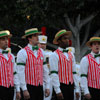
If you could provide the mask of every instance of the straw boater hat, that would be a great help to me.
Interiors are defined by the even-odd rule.
[[[43,35],[39,35],[38,37],[39,41],[39,43],[46,44],[47,42],[47,36]]]
[[[54,44],[58,44],[58,39],[62,36],[66,34],[66,35],[70,35],[68,36],[70,37],[72,33],[71,31],[68,31],[64,29],[62,30],[61,30],[57,32],[53,41]]]
[[[90,47],[92,42],[100,42],[100,37],[94,37],[90,38],[90,40],[85,44]]]
[[[25,35],[21,37],[24,38],[25,38],[30,35],[38,33],[39,34],[41,34],[41,32],[39,32],[37,28],[33,28],[29,29],[25,31]]]
[[[0,31],[0,38],[3,37],[7,36],[8,37],[10,38],[12,36],[8,30],[3,30],[5,31]]]

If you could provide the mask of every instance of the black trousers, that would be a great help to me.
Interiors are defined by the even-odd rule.
[[[60,83],[60,88],[62,92],[64,99],[65,100],[74,100],[74,84],[70,85],[72,84],[67,85],[62,83]],[[58,100],[56,96],[55,98],[54,95],[56,95],[54,92],[52,100]]]
[[[91,95],[92,98],[89,100],[100,100],[100,89],[97,89],[89,87],[89,91]],[[88,99],[83,99],[86,100]]]
[[[43,100],[43,86],[38,85],[40,86],[35,86],[27,84],[27,88],[30,95],[30,99],[28,100]],[[22,100],[24,100],[23,95],[21,99]]]
[[[100,89],[90,88],[89,86],[89,90],[92,97],[92,100],[100,100]]]
[[[13,100],[14,94],[14,87],[11,87],[11,86],[8,88],[1,86],[0,87],[0,100]]]

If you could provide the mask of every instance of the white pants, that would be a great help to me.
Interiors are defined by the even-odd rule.
[[[81,100],[81,90],[79,91],[79,95],[80,95],[79,99],[76,99],[75,90],[74,91],[74,100]]]
[[[50,85],[50,95],[47,97],[46,98],[44,94],[44,100],[51,100],[52,96],[52,92],[53,90],[51,82]],[[43,82],[43,89],[45,95],[45,84]]]

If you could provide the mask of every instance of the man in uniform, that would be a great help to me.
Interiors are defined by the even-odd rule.
[[[72,52],[67,52],[69,51],[65,49],[69,46],[69,38],[71,35],[71,31],[68,31],[64,29],[65,30],[60,30],[55,36],[54,40],[53,41],[54,44],[58,44],[59,47],[58,48],[50,57],[49,64],[50,62],[50,67],[52,82],[55,91],[57,96],[57,100],[67,100],[69,97],[69,100],[73,100],[74,98],[74,86],[73,82],[75,83],[75,87],[77,90],[78,92],[78,87],[79,89],[77,82],[76,71],[76,67],[75,58]]]
[[[23,91],[23,95],[25,100],[43,100],[43,77],[46,81],[45,80],[46,85],[45,93],[46,93],[48,97],[49,95],[49,84],[47,76],[47,70],[44,68],[48,66],[45,64],[43,65],[44,60],[45,62],[45,56],[43,50],[38,47],[38,35],[42,32],[39,32],[37,28],[31,28],[33,29],[29,29],[25,31],[25,35],[21,38],[26,38],[28,41],[28,45],[24,48],[19,51],[17,55],[17,70],[19,77],[20,82],[20,86],[18,86],[17,87],[18,91],[19,90],[16,95],[17,95],[17,99],[20,99],[20,94],[20,90],[19,87],[21,87],[22,91]]]
[[[86,100],[91,100],[89,99],[94,100],[100,100],[100,37],[92,37],[86,44],[87,46],[91,48],[91,53],[90,53],[82,58],[80,64],[81,82],[81,87],[84,94]]]
[[[50,72],[49,59],[49,58],[52,53],[52,51],[46,49],[47,41],[47,36],[43,35],[39,35],[38,37],[39,41],[39,47],[43,49],[45,53],[47,65],[48,67],[48,72],[49,70],[48,75],[48,79],[50,79],[50,95],[47,97],[44,96],[44,100],[51,100],[52,96],[52,85],[50,75],[49,77]],[[44,82],[43,87],[45,91],[45,79]]]
[[[8,38],[10,38],[12,36],[8,30],[3,30],[5,31],[0,31],[0,100],[13,100],[14,92],[14,79],[15,65],[15,59],[13,55],[7,50],[6,50],[8,46]]]

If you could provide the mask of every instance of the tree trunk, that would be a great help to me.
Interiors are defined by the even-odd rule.
[[[84,46],[86,41],[87,41],[88,35],[89,35],[90,23],[89,22],[98,14],[93,14],[89,16],[83,20],[81,20],[80,15],[80,13],[78,16],[75,21],[75,27],[72,23],[71,20],[67,14],[64,14],[64,16],[66,24],[68,24],[69,27],[73,34],[72,33],[73,37],[72,39],[74,40],[72,40],[73,46],[74,46],[76,50],[75,49],[76,53],[75,51],[76,62],[80,62],[82,56],[86,53],[87,48],[88,47]],[[83,41],[82,46],[80,46],[80,31],[83,26],[87,24],[88,23],[89,23],[87,29],[86,28],[86,33],[83,35],[85,35],[85,39]]]
[[[76,62],[78,62],[79,64],[80,60],[80,41],[79,34],[77,34],[77,38],[75,40],[75,52]]]

